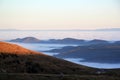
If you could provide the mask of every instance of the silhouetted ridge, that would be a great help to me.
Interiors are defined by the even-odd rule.
[[[27,37],[23,38],[19,38],[11,40],[9,41],[12,42],[17,42],[30,43],[36,43],[40,42],[40,40],[36,38],[32,37]]]

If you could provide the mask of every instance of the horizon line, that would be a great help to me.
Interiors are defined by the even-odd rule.
[[[120,31],[120,28],[102,28],[98,29],[37,29],[39,30],[35,29],[31,30],[30,28],[30,30],[26,29],[27,30],[15,29],[0,29],[0,31]]]

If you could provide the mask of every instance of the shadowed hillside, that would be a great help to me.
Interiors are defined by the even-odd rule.
[[[80,61],[90,62],[105,63],[120,63],[120,57],[119,59],[120,55],[120,44],[112,43],[113,44],[108,43],[110,44],[99,44],[86,46],[82,46],[72,47],[71,46],[60,48],[62,49],[55,49],[47,51],[50,52],[60,53],[55,55],[54,56],[61,58],[81,58],[85,59]]]

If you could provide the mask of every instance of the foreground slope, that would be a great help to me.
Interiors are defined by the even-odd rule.
[[[15,54],[20,55],[33,54],[42,54],[42,55],[44,54],[33,51],[27,49],[15,44],[12,44],[4,42],[0,42],[0,52],[3,53]]]
[[[49,56],[45,55],[41,53],[35,52],[21,47],[17,45],[3,42],[0,42],[0,80],[28,80],[26,79],[33,80],[107,80],[105,79],[112,80],[120,80],[120,69],[111,69],[107,70],[91,68],[80,65],[74,64],[70,62],[62,60]]]
[[[4,42],[0,42],[0,73],[34,73],[55,74],[91,74],[95,73],[97,69],[87,67],[80,65],[75,64],[67,61],[58,59],[50,56],[45,55],[41,53],[36,52],[23,48],[22,47],[17,45]]]

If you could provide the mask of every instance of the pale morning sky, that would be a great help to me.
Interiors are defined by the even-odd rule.
[[[0,0],[0,29],[14,29],[31,30],[35,29],[34,30],[38,29],[42,30],[56,29],[91,29],[110,28],[120,28],[120,0]]]

